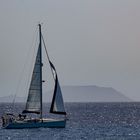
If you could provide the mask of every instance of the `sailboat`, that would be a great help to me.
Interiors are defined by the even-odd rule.
[[[28,95],[26,104],[25,108],[22,112],[22,113],[18,115],[14,115],[13,113],[7,113],[2,116],[2,127],[7,129],[36,128],[42,127],[53,128],[64,128],[66,125],[66,112],[64,106],[63,98],[62,96],[61,89],[58,78],[56,70],[53,64],[50,60],[48,54],[43,37],[41,30],[41,24],[38,25],[39,29],[39,43],[35,61],[31,80],[28,92]],[[44,45],[45,49],[48,59],[49,63],[52,73],[55,85],[54,87],[54,91],[50,109],[50,113],[59,114],[59,115],[63,115],[62,118],[56,118],[58,119],[50,118],[43,118],[43,114],[42,87],[42,81],[43,83],[42,76],[42,65],[43,67],[42,58],[42,42]],[[27,117],[31,115],[29,114],[39,114],[37,115],[38,117],[37,118],[29,117]]]

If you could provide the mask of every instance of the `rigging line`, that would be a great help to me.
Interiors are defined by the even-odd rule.
[[[24,73],[25,67],[26,62],[28,57],[31,50],[31,47],[28,49],[28,52],[26,56],[26,60],[23,66],[23,68],[21,72],[19,77],[17,86],[13,100],[12,105],[13,110],[14,112],[15,102],[16,98],[19,88],[20,85],[22,80],[22,73]],[[36,37],[34,36],[31,44],[33,44],[31,46],[33,46],[34,38]],[[37,31],[37,27],[35,31],[36,32]]]
[[[49,61],[50,64],[50,59],[48,54],[45,42],[42,34],[41,35],[44,46],[47,57]],[[51,68],[51,64],[50,66],[53,77],[53,78],[55,82],[55,79],[52,67]]]

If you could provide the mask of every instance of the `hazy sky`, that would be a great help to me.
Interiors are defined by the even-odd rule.
[[[24,64],[28,59],[27,55],[29,48],[32,48],[38,23],[43,21],[43,26],[42,28],[48,49],[50,57],[56,66],[61,85],[95,85],[108,87],[112,87],[116,89],[134,100],[140,101],[140,0],[21,0],[0,0],[0,95],[2,96],[16,93],[17,85],[20,76],[25,82],[26,76],[25,72],[23,72],[24,77],[20,75],[23,68]],[[18,91],[22,93],[19,87]],[[28,53],[31,55],[34,53]]]

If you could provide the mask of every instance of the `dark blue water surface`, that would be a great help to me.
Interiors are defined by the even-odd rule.
[[[140,139],[140,103],[66,103],[65,106],[68,113],[68,117],[69,119],[67,122],[66,128],[58,128],[60,129],[52,128],[47,128],[27,129],[16,129],[8,130],[0,128],[0,140],[81,140],[105,140],[126,140],[131,140]],[[6,111],[11,111],[11,104],[7,103],[1,103],[0,106],[0,115],[1,115]],[[14,108],[14,112],[21,112],[24,106],[24,104],[17,103]],[[45,104],[44,107],[44,112],[46,112],[51,104]],[[47,116],[49,115],[45,115],[43,116]]]

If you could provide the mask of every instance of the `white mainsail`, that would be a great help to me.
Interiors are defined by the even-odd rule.
[[[41,85],[42,87],[41,82],[42,82],[41,75],[41,69],[42,65],[41,60],[41,51],[40,44],[38,50],[35,63],[33,72],[31,81],[29,91],[27,100],[26,105],[26,107],[24,111],[22,112],[25,113],[35,113],[39,114],[41,111],[41,87],[42,89]]]
[[[64,109],[64,104],[62,95],[61,90],[58,79],[56,71],[54,65],[50,62],[52,61],[49,61],[50,63],[51,68],[53,72],[53,76],[55,81],[55,84],[54,93],[51,106],[50,111],[50,113],[61,114],[62,114],[66,115],[65,108]]]

